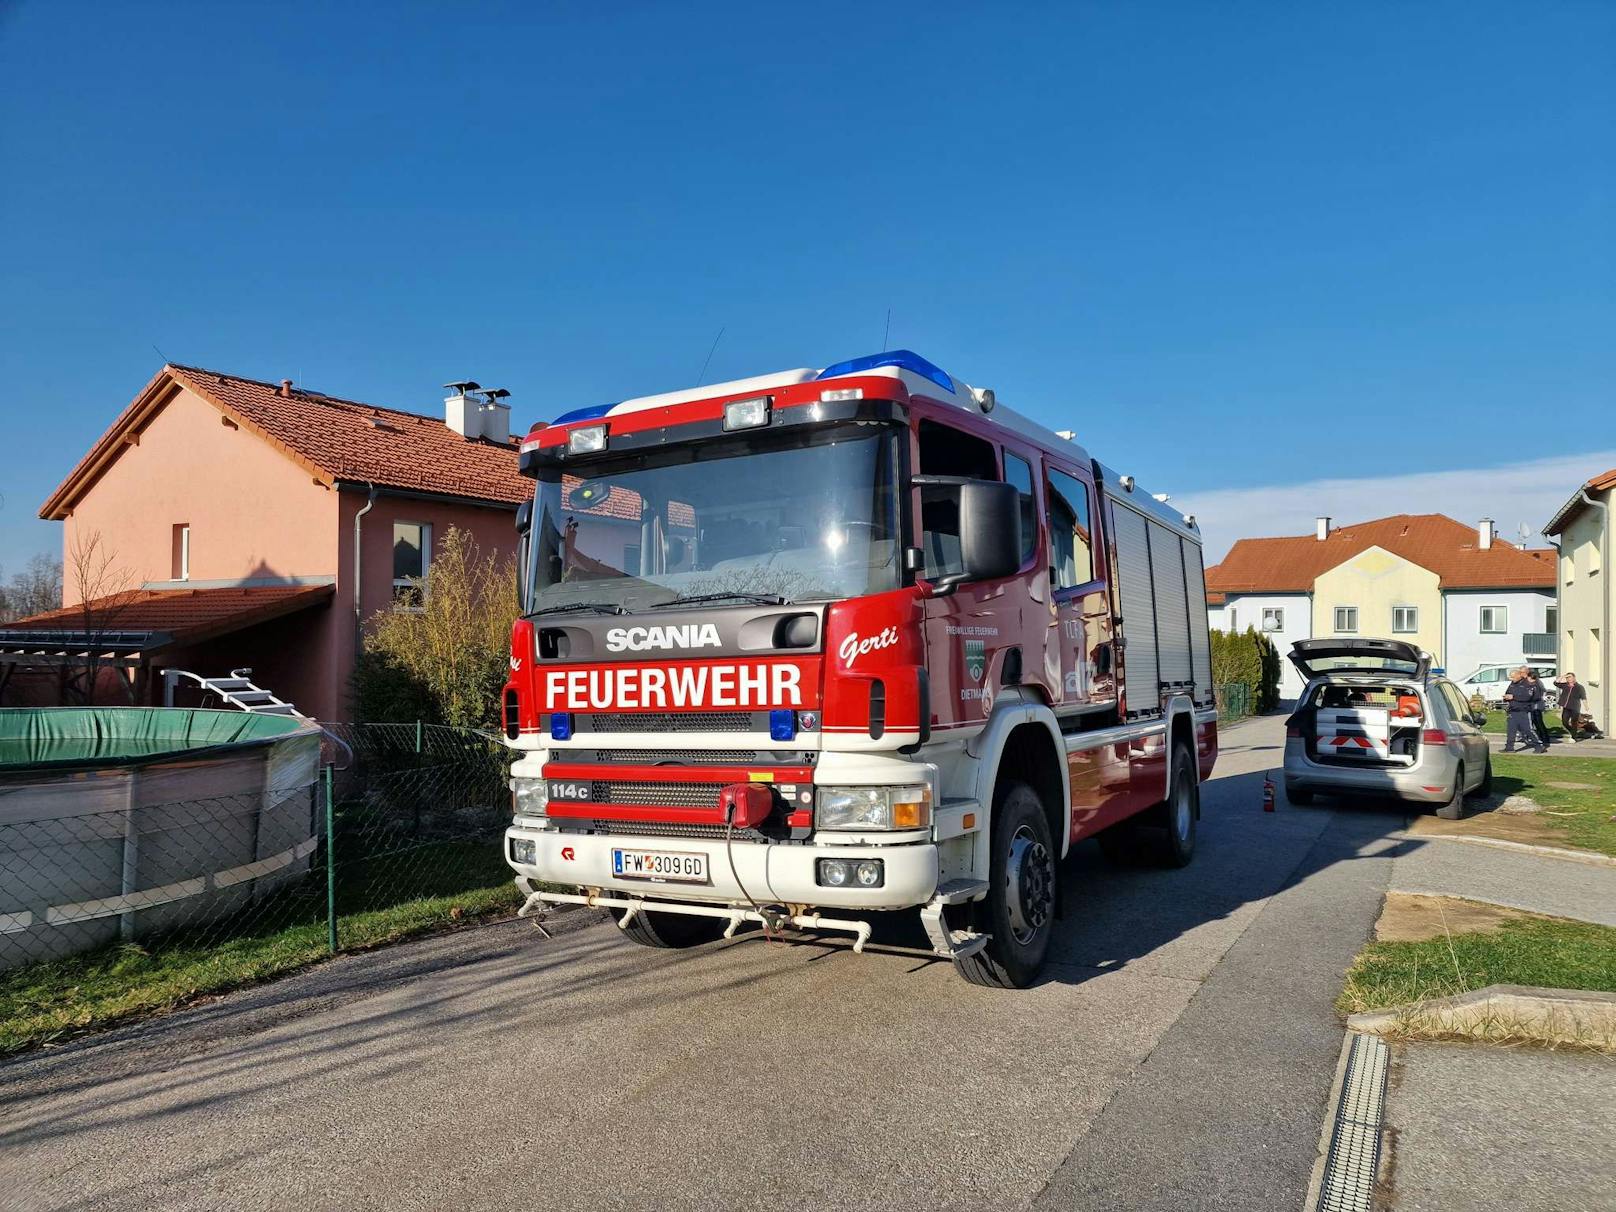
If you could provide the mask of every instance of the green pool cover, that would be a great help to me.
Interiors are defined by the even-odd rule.
[[[0,709],[0,775],[30,770],[117,766],[147,762],[168,755],[194,756],[200,752],[268,743],[305,732],[318,733],[317,726],[303,718],[232,711],[174,708],[26,708]]]

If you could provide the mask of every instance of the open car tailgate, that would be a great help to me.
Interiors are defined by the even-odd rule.
[[[1337,637],[1299,640],[1293,644],[1289,659],[1306,679],[1337,673],[1359,673],[1386,674],[1423,681],[1430,667],[1431,655],[1404,641],[1366,638]]]

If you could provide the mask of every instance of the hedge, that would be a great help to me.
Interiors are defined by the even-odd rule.
[[[1267,637],[1248,627],[1244,632],[1226,632],[1215,630],[1210,631],[1213,678],[1215,684],[1241,683],[1254,688],[1256,712],[1262,713],[1274,710],[1279,701],[1280,657],[1276,647]]]

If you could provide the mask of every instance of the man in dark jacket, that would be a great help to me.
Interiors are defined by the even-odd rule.
[[[1547,700],[1547,694],[1537,669],[1527,666],[1526,677],[1533,689],[1536,699],[1531,716],[1532,726],[1542,746],[1546,748],[1551,744],[1551,737],[1544,718],[1544,711]]]
[[[1573,742],[1578,742],[1583,723],[1583,712],[1586,702],[1586,689],[1577,681],[1574,673],[1568,672],[1558,682],[1562,725]]]
[[[1539,739],[1532,725],[1532,711],[1541,705],[1541,691],[1535,691],[1532,683],[1526,676],[1526,668],[1518,668],[1511,673],[1511,679],[1503,694],[1507,722],[1504,752],[1513,752],[1518,737],[1527,749],[1539,753],[1546,752],[1546,748]]]

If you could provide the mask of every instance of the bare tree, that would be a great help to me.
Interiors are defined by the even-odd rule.
[[[41,553],[31,558],[23,570],[13,575],[0,590],[0,621],[10,621],[57,609],[62,605],[62,562],[50,555]]]
[[[116,553],[98,530],[76,532],[68,547],[66,573],[76,595],[75,618],[83,638],[83,659],[79,664],[65,667],[63,694],[83,705],[94,705],[102,668],[107,666],[109,635],[119,629],[121,620],[138,594],[132,572],[119,561]]]

